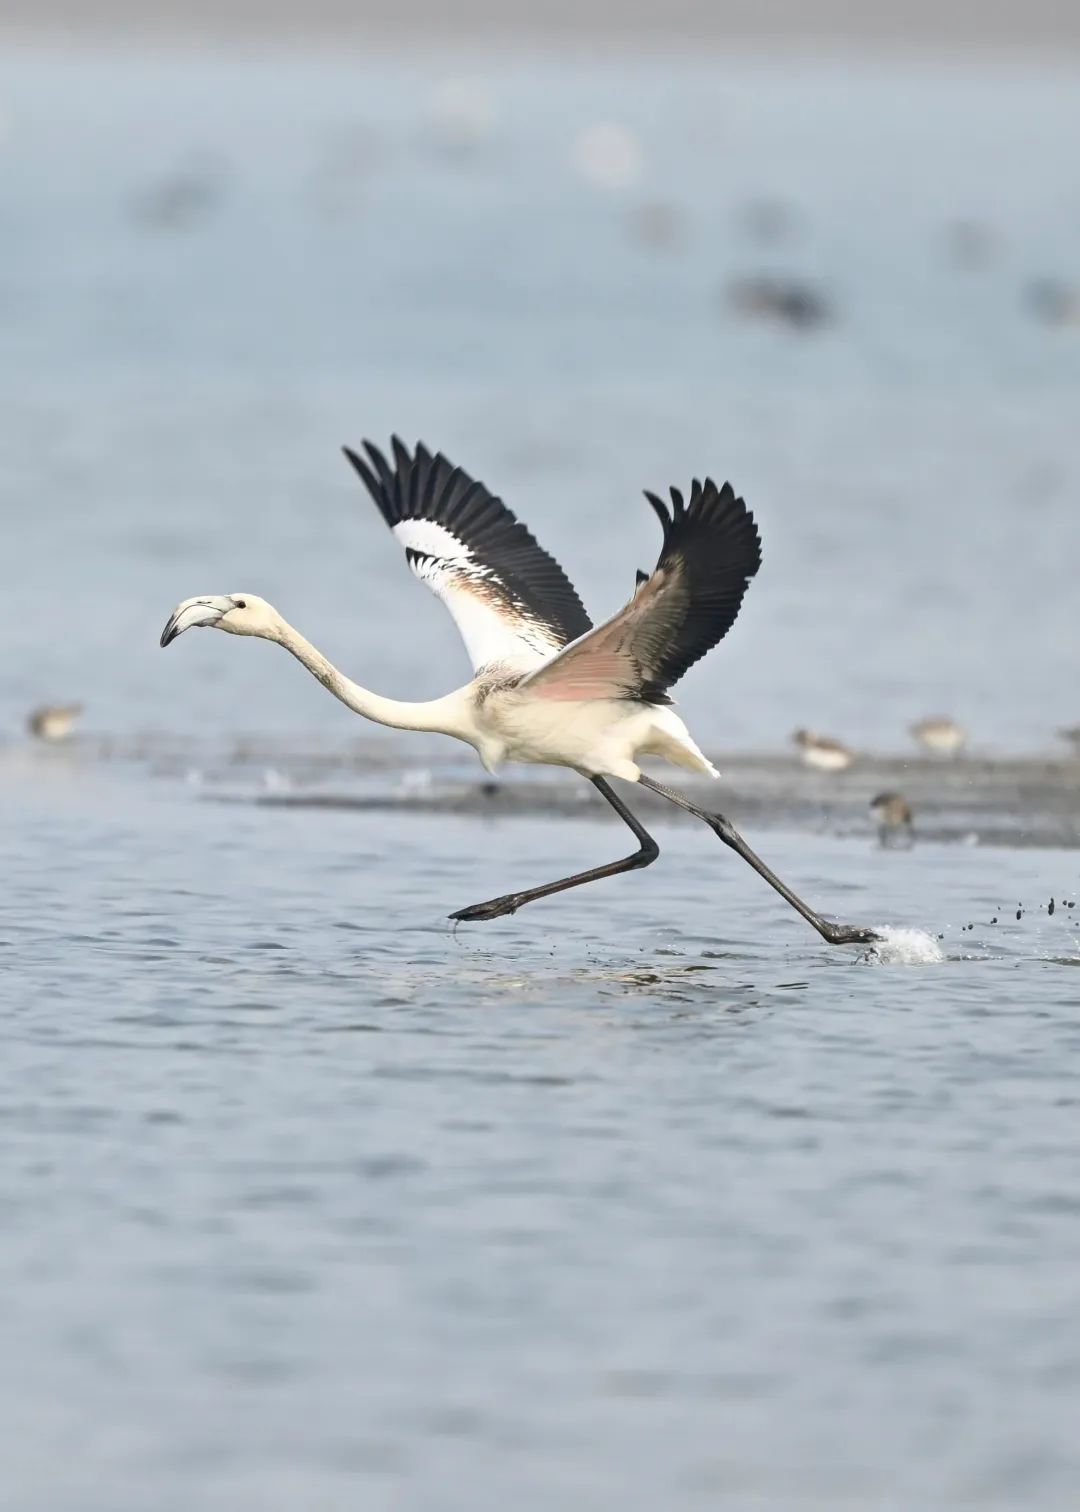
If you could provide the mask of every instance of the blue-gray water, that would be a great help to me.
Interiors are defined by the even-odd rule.
[[[180,596],[245,587],[266,594],[353,674],[390,693],[434,694],[466,674],[461,652],[334,454],[339,442],[398,429],[442,446],[508,496],[600,609],[617,604],[658,543],[639,490],[708,470],[732,477],[762,519],[766,564],[729,641],[685,682],[681,708],[704,742],[777,746],[797,722],[896,748],[912,716],[953,712],[987,751],[1049,745],[1055,726],[1077,720],[1075,617],[1078,332],[1041,327],[1022,302],[1027,279],[1080,266],[1080,206],[1072,158],[1080,101],[1074,77],[833,67],[483,61],[469,67],[498,107],[493,134],[462,159],[433,147],[424,114],[446,64],[384,55],[232,61],[8,52],[0,63],[2,500],[4,906],[0,910],[4,1500],[29,1512],[504,1507],[1073,1507],[1078,1500],[1080,948],[1074,910],[1039,908],[1076,890],[1075,852],[932,845],[892,855],[862,836],[774,830],[752,839],[809,898],[840,917],[943,934],[940,965],[876,965],[825,946],[702,828],[662,824],[657,865],[453,936],[450,910],[629,849],[617,824],[269,809],[204,802],[204,755],[254,738],[339,749],[366,731],[273,649],[201,633],[161,654],[156,633]],[[739,322],[717,297],[727,278],[762,265],[820,278],[838,310],[833,327],[801,335]],[[128,741],[145,730],[172,759],[115,763],[21,744],[18,721],[35,701],[82,697],[90,734]],[[570,158],[578,129],[613,116],[642,138],[644,179],[609,195],[580,182]],[[650,251],[627,237],[626,214],[659,196],[682,208],[685,245]],[[985,270],[960,271],[942,249],[945,222],[982,218],[1000,238]],[[791,241],[763,251],[744,231],[740,206],[762,194],[795,202]],[[214,185],[183,224],[163,224],[153,187],[179,171]]]

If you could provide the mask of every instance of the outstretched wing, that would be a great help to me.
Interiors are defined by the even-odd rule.
[[[727,482],[720,490],[708,479],[693,483],[688,506],[679,490],[671,489],[672,509],[653,493],[645,494],[663,524],[664,542],[657,565],[650,577],[640,573],[634,596],[612,619],[581,637],[530,675],[525,682],[532,694],[555,700],[585,700],[595,698],[624,698],[668,703],[667,689],[723,637],[735,621],[749,582],[761,565],[760,539],[752,514]]]
[[[392,438],[393,467],[374,445],[365,441],[366,460],[348,448],[343,448],[405,553],[411,569],[446,604],[464,640],[475,669],[502,662],[521,671],[535,667],[591,628],[591,622],[566,574],[498,498],[440,454],[432,456],[419,442],[412,456],[397,437]]]

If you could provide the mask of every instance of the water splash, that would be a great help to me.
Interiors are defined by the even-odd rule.
[[[879,925],[880,939],[867,954],[866,959],[871,962],[888,964],[909,965],[931,964],[943,962],[946,957],[941,945],[935,937],[922,930]]]

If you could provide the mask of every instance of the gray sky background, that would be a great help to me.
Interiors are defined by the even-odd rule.
[[[1075,0],[841,0],[597,0],[335,0],[4,0],[2,25],[28,33],[82,36],[113,32],[136,38],[161,31],[208,38],[232,36],[244,39],[381,33],[394,37],[594,37],[728,43],[854,44],[888,48],[985,50],[1072,49],[1080,47],[1080,4]]]

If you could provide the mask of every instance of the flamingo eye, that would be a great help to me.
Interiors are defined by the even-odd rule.
[[[247,605],[245,600],[241,599],[236,599],[234,602],[234,607],[240,609],[246,609]]]

